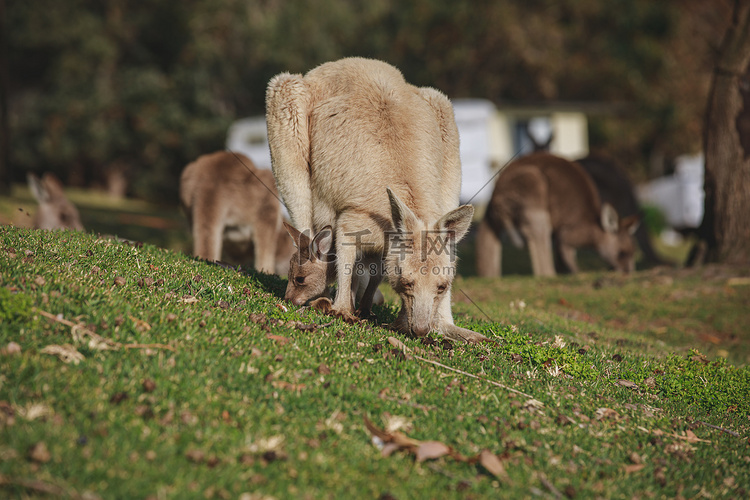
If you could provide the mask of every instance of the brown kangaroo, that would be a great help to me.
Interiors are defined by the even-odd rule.
[[[333,247],[333,229],[329,226],[324,227],[311,239],[309,235],[302,233],[289,224],[284,222],[285,227],[295,243],[297,250],[291,258],[289,263],[288,282],[285,298],[296,305],[302,305],[312,300],[323,297],[331,298],[330,285],[335,284],[336,276],[335,256],[332,251]],[[353,271],[352,290],[355,305],[359,304],[359,312],[361,317],[369,316],[372,304],[382,304],[385,300],[379,289],[374,292],[374,297],[363,300],[369,283],[372,270],[377,268],[378,263],[372,259],[363,259]]]
[[[596,186],[579,164],[545,153],[535,153],[516,160],[505,168],[499,176],[484,218],[479,228],[477,238],[477,269],[480,276],[500,276],[501,236],[505,232],[519,249],[525,242],[529,249],[534,276],[555,276],[551,240],[556,240],[563,262],[571,272],[577,272],[576,248],[593,246],[603,259],[614,268],[627,273],[634,270],[635,245],[632,236],[639,223],[639,216],[630,216],[620,221],[612,205],[601,203]]]
[[[434,330],[459,340],[483,340],[485,336],[454,326],[449,293],[455,273],[453,245],[443,246],[447,251],[432,251],[434,239],[450,234],[452,243],[458,242],[468,229],[474,209],[470,206],[458,207],[461,177],[457,129],[450,100],[438,90],[410,86],[397,69],[380,61],[352,58],[323,64],[304,75],[279,74],[270,81],[267,92],[267,119],[274,174],[295,227],[316,232],[330,225],[333,231],[338,289],[331,311],[350,320],[354,313],[355,265],[372,260],[378,268],[368,276],[363,302],[370,302],[382,277],[386,277],[403,301],[395,328],[420,337]],[[389,249],[404,250],[392,256]]]
[[[31,172],[27,176],[27,181],[33,196],[37,200],[39,207],[33,218],[33,228],[50,230],[65,229],[84,230],[79,213],[75,206],[69,201],[65,195],[62,182],[53,174],[45,173],[41,179]]]
[[[194,255],[211,261],[221,260],[223,250],[231,262],[244,263],[253,258],[256,271],[285,273],[293,247],[288,237],[281,228],[282,218],[280,203],[272,172],[256,168],[252,161],[242,154],[222,151],[202,156],[185,167],[180,178],[180,198],[182,208],[192,228]]]

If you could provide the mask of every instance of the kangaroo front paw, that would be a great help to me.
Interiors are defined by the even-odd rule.
[[[470,343],[477,343],[491,340],[479,333],[463,328],[450,324],[444,324],[441,328],[445,338],[456,341]]]
[[[360,318],[348,311],[343,311],[331,310],[332,314],[340,318],[344,321],[351,324],[357,323],[361,321]]]
[[[367,308],[366,310],[360,309],[355,313],[359,318],[365,320],[374,318],[374,316],[371,311],[371,309]]]
[[[326,297],[322,297],[315,300],[311,301],[309,305],[311,309],[317,310],[327,314],[331,313],[332,309],[332,301]]]

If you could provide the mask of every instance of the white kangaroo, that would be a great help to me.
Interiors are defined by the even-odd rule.
[[[505,168],[497,179],[493,193],[477,235],[477,269],[480,276],[500,276],[501,234],[508,233],[514,245],[520,248],[527,243],[535,276],[555,276],[551,241],[555,240],[564,263],[571,272],[577,272],[576,248],[588,246],[594,247],[606,262],[615,268],[626,273],[634,270],[635,243],[632,236],[639,224],[639,216],[635,215],[620,220],[614,208],[606,203],[601,203],[597,189],[589,175],[578,164],[547,153],[535,153],[516,160]]]
[[[369,303],[383,275],[402,298],[402,307],[394,326],[402,332],[422,336],[434,330],[451,338],[470,341],[487,339],[480,334],[454,326],[449,295],[455,272],[455,245],[468,229],[474,209],[470,206],[458,207],[461,177],[457,130],[450,101],[437,90],[409,85],[397,69],[383,62],[360,58],[351,58],[323,64],[303,76],[283,73],[271,79],[267,92],[267,120],[274,175],[295,227],[315,233],[329,224],[333,229],[338,289],[331,311],[348,319],[353,317],[354,305],[351,291],[355,266],[363,258],[374,262],[380,267],[370,274],[362,301]]]
[[[255,270],[273,273],[285,274],[293,248],[282,228],[282,215],[272,171],[257,168],[249,158],[239,153],[220,151],[202,156],[185,167],[180,178],[180,198],[182,208],[192,228],[194,255],[212,261],[220,260],[223,251],[233,263],[244,263],[253,258]]]
[[[80,231],[84,230],[77,208],[69,201],[65,195],[62,182],[53,174],[45,173],[41,179],[34,174],[29,173],[26,178],[32,194],[37,201],[39,205],[33,219],[33,227],[37,229],[53,230],[62,229],[72,229]]]

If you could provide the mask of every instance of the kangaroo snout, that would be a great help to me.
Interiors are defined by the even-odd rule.
[[[412,327],[412,331],[413,335],[419,338],[423,337],[430,333],[431,330],[430,325],[415,325]]]
[[[292,304],[296,306],[300,306],[305,304],[306,300],[304,297],[291,297],[285,296],[285,299],[292,302]]]

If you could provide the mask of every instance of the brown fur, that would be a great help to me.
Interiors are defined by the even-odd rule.
[[[270,171],[256,168],[250,159],[241,154],[221,151],[202,156],[184,168],[180,181],[180,197],[182,208],[191,226],[194,243],[194,255],[212,261],[220,260],[223,252],[231,262],[245,263],[252,259],[256,270],[282,274],[286,272],[289,257],[294,248],[281,227],[282,217],[273,175]]]
[[[296,305],[302,305],[312,300],[323,297],[330,298],[331,294],[330,285],[335,284],[336,276],[335,256],[332,252],[333,230],[329,225],[323,228],[311,239],[309,235],[298,231],[285,221],[284,225],[295,244],[297,250],[292,256],[289,263],[288,284],[286,291],[285,298]],[[372,259],[361,263],[361,272],[355,272],[352,281],[352,292],[355,304],[359,303],[359,311],[361,316],[365,317],[369,316],[372,304],[381,304],[385,301],[382,293],[376,289],[370,302],[362,300],[370,281],[368,272],[376,262]]]
[[[392,202],[398,198],[411,214],[409,228],[414,234],[399,234],[404,239],[417,240],[422,229],[438,230],[441,217],[458,206],[461,176],[457,130],[450,101],[437,90],[410,86],[397,69],[383,62],[358,58],[351,58],[321,65],[305,75],[280,74],[270,81],[267,93],[267,117],[273,170],[294,225],[299,229],[316,231],[328,225],[333,226],[338,290],[333,306],[334,313],[350,318],[353,312],[352,287],[354,265],[363,258],[380,263],[386,247],[386,232],[394,233]],[[418,303],[432,311],[428,318],[413,316],[411,295],[401,290],[402,308],[397,325],[399,329],[423,336],[432,328],[448,333],[453,324],[450,308],[450,284],[453,279],[429,275],[413,277],[431,291],[429,304]],[[365,301],[371,300],[384,271],[394,288],[398,288],[398,281],[386,259],[386,265],[369,276]],[[361,233],[361,248],[353,246],[355,233]],[[464,218],[471,209],[463,206],[459,212]],[[437,291],[445,282],[449,286],[442,294]],[[420,272],[409,265],[405,272]]]
[[[33,219],[33,228],[50,230],[67,229],[84,230],[78,210],[66,197],[62,183],[57,177],[50,173],[45,173],[41,179],[33,174],[28,174],[27,179],[31,192],[39,204]]]
[[[546,153],[535,153],[519,159],[509,165],[498,177],[492,197],[478,234],[477,247],[477,268],[480,276],[496,276],[500,274],[499,262],[501,250],[500,237],[506,232],[517,246],[527,245],[531,256],[533,272],[537,276],[555,276],[552,252],[553,237],[559,247],[561,257],[572,273],[578,271],[575,254],[577,248],[590,246],[595,248],[608,264],[626,273],[634,269],[635,245],[632,236],[639,222],[638,215],[620,220],[611,205],[601,203],[597,190],[591,178],[578,164]]]

